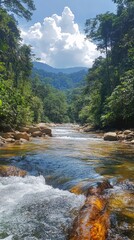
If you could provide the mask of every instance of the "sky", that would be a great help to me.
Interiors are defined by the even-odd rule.
[[[48,64],[53,67],[60,68],[75,67],[77,66],[88,67],[88,68],[92,66],[93,62],[100,54],[96,49],[96,45],[90,40],[85,40],[85,35],[84,31],[86,19],[93,18],[98,14],[104,13],[108,11],[111,12],[115,12],[117,6],[110,0],[34,0],[36,8],[33,14],[31,21],[27,22],[24,20],[19,20],[19,24],[21,32],[21,36],[23,40],[23,42],[32,46],[32,50],[36,57],[40,59],[40,61]]]

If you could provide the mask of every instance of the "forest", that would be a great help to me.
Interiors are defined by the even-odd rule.
[[[99,58],[95,59],[93,66],[89,70],[86,78],[77,88],[63,92],[55,88],[56,84],[52,86],[50,81],[43,81],[39,74],[32,74],[32,62],[36,57],[32,52],[31,47],[22,43],[18,26],[15,16],[18,15],[29,21],[35,8],[33,0],[14,0],[8,1],[4,0],[0,2],[0,93],[0,130],[8,129],[33,123],[44,122],[53,122],[57,123],[72,122],[77,122],[81,124],[87,123],[97,128],[129,128],[134,127],[134,0],[113,0],[117,6],[116,14],[108,12],[98,15],[93,19],[86,19],[85,28],[86,37],[94,42],[101,54]]]

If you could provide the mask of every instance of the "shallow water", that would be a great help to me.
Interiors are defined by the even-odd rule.
[[[72,187],[82,182],[86,183],[90,186],[103,179],[109,179],[113,185],[113,189],[109,191],[109,210],[111,214],[111,229],[109,233],[109,239],[134,239],[133,231],[134,209],[133,197],[134,167],[134,146],[127,144],[116,142],[104,142],[100,136],[95,134],[86,134],[78,132],[69,126],[60,126],[53,129],[53,138],[35,139],[30,143],[19,146],[11,146],[7,148],[1,148],[0,153],[0,164],[14,165],[28,172],[28,176],[24,178],[11,177],[5,178],[0,178],[0,239],[17,240],[23,239],[28,240],[32,239],[51,240],[67,239],[67,232],[78,210],[84,201],[84,195],[77,196],[69,192]]]

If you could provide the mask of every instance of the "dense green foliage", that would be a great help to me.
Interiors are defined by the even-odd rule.
[[[66,122],[68,121],[67,112],[67,105],[66,98],[64,94],[58,90],[54,88],[49,84],[47,84],[43,82],[37,77],[33,78],[32,78],[31,82],[32,90],[33,94],[41,100],[42,104],[42,109],[41,114],[42,112],[42,117],[39,119],[34,118],[35,123],[36,122],[43,121],[50,121],[59,123]]]
[[[38,78],[31,78],[32,62],[32,57],[31,48],[26,45],[22,45],[20,42],[20,34],[16,23],[13,17],[8,14],[6,10],[0,8],[0,70],[0,129],[6,129],[19,126],[41,121],[47,121],[62,122],[67,121],[67,106],[65,97],[62,93],[46,84],[41,82]],[[24,1],[29,3],[31,1]]]
[[[77,116],[79,116],[79,121],[89,123],[97,127],[119,127],[117,128],[126,127],[134,127],[134,1],[130,0],[116,0],[117,8],[117,13],[115,14],[107,12],[107,13],[95,16],[97,17],[86,21],[86,30],[87,38],[91,39],[96,42],[97,46],[106,57],[100,57],[96,59],[93,66],[87,76],[86,85],[81,95],[82,100],[83,104],[81,110],[78,109]],[[76,103],[76,109],[77,107],[77,101]]]

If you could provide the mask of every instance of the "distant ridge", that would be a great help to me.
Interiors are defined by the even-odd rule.
[[[68,74],[75,73],[81,71],[85,70],[83,71],[87,72],[88,70],[88,68],[84,67],[79,67],[65,68],[61,68],[57,69],[59,68],[54,68],[44,63],[40,62],[33,62],[33,67],[39,70],[43,70],[47,72],[56,73],[56,74],[62,72],[60,73]]]

